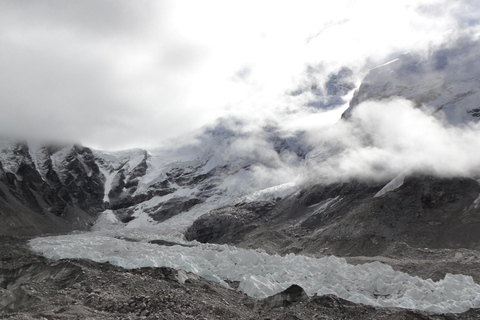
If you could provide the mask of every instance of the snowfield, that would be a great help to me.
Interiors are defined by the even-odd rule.
[[[390,266],[377,262],[360,265],[348,264],[345,259],[332,256],[321,258],[314,258],[292,254],[284,256],[268,254],[262,250],[242,249],[227,245],[201,244],[197,242],[187,242],[181,238],[181,228],[186,226],[191,218],[187,213],[158,224],[153,224],[147,220],[136,228],[125,226],[117,221],[111,211],[106,211],[93,231],[87,233],[37,238],[30,241],[31,248],[51,259],[74,258],[90,259],[99,262],[107,262],[126,268],[157,267],[164,266],[187,271],[228,286],[223,280],[240,281],[239,290],[255,298],[264,298],[282,291],[292,284],[300,285],[310,295],[318,295],[333,294],[353,302],[376,306],[408,308],[438,313],[460,313],[472,308],[480,308],[480,286],[469,276],[447,274],[443,280],[436,282],[426,280],[393,270]],[[175,241],[184,245],[164,246],[149,243],[148,240],[161,239]]]

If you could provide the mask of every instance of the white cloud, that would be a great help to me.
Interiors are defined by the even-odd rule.
[[[356,72],[362,71],[366,63],[371,66],[396,51],[426,48],[432,43],[438,43],[449,29],[476,24],[467,9],[438,0],[382,1],[378,0],[358,1],[347,0],[331,2],[309,1],[134,1],[86,1],[71,3],[57,0],[31,1],[5,1],[0,4],[0,82],[3,92],[1,102],[0,134],[25,134],[39,137],[75,140],[97,148],[110,149],[138,146],[154,146],[179,135],[185,134],[222,116],[234,114],[265,122],[274,114],[301,109],[306,97],[292,98],[285,94],[304,80],[306,66],[322,66],[322,71],[315,76],[320,84],[330,72],[346,64]],[[441,5],[443,10],[441,15],[431,13]],[[463,1],[465,6],[478,6],[474,3]],[[466,25],[458,22],[466,19],[470,22]],[[288,116],[285,122],[294,123]]]
[[[404,171],[438,175],[443,176],[475,176],[480,174],[480,154],[476,151],[480,146],[480,123],[472,123],[460,127],[448,126],[439,119],[413,106],[411,101],[399,99],[389,101],[375,102],[366,102],[356,107],[350,121],[342,121],[322,132],[322,136],[311,131],[311,140],[318,148],[312,152],[308,169],[316,172],[319,177],[331,180],[341,180],[353,178],[366,178],[380,180],[390,178]]]

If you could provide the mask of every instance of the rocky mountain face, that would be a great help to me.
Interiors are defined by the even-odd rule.
[[[5,222],[0,232],[6,235],[34,235],[88,229],[103,210],[111,210],[124,224],[137,219],[142,215],[153,221],[161,222],[203,204],[202,212],[221,203],[227,203],[255,191],[277,184],[275,177],[260,181],[256,178],[258,171],[274,169],[287,163],[300,165],[308,151],[301,137],[280,137],[273,126],[262,129],[262,140],[253,143],[260,143],[247,153],[243,153],[243,143],[252,143],[253,133],[236,133],[228,128],[225,120],[206,130],[196,141],[188,143],[177,149],[158,149],[149,151],[138,149],[116,152],[101,152],[77,145],[59,147],[50,145],[34,146],[25,142],[5,141],[0,144],[0,179],[1,213]],[[269,148],[265,156],[264,147]]]
[[[94,152],[100,170],[106,178],[104,200],[108,209],[113,211],[123,222],[133,221],[143,215],[156,222],[161,222],[181,213],[197,209],[202,213],[223,203],[227,204],[253,192],[279,183],[275,176],[265,179],[258,179],[260,172],[272,170],[287,165],[301,166],[308,149],[301,137],[280,137],[273,127],[264,128],[259,134],[263,135],[262,139],[256,140],[251,132],[239,133],[227,127],[228,120],[222,120],[215,126],[207,129],[195,141],[188,143],[177,149],[135,150],[111,153],[98,151]],[[255,144],[249,148],[247,151],[244,144]],[[242,123],[233,123],[233,127],[238,126],[243,127]]]
[[[20,142],[2,141],[0,153],[0,212],[3,222],[0,232],[5,235],[55,233],[88,228],[102,211],[110,209],[120,224],[148,221],[162,222],[189,211],[194,222],[185,233],[186,239],[204,242],[228,243],[270,249],[277,252],[314,252],[326,246],[339,255],[359,254],[379,254],[395,243],[404,242],[414,247],[477,248],[480,240],[474,231],[477,225],[479,187],[475,177],[440,178],[416,172],[391,180],[354,180],[327,182],[310,175],[296,186],[286,187],[282,184],[294,178],[279,176],[288,169],[297,168],[296,175],[312,157],[328,158],[330,153],[316,154],[323,149],[309,144],[304,132],[286,135],[275,125],[248,132],[245,123],[237,119],[221,119],[217,124],[205,130],[195,140],[169,148],[146,150],[137,149],[118,152],[95,151],[81,146],[35,146]],[[452,125],[460,125],[478,120],[475,111],[480,78],[474,53],[478,51],[478,44],[460,39],[456,45],[435,50],[427,57],[407,53],[384,65],[369,71],[342,118],[350,118],[355,107],[366,101],[379,101],[399,97],[411,100],[420,108],[440,114]],[[324,87],[314,89],[329,100],[344,97],[353,87],[351,70],[345,68],[328,77]]]
[[[377,182],[365,182],[353,181],[326,185],[322,184],[309,186],[281,200],[266,202],[255,202],[224,207],[213,211],[197,219],[185,234],[187,239],[203,242],[228,243],[244,247],[263,248],[272,252],[291,253],[328,253],[342,256],[357,255],[375,256],[386,255],[397,245],[404,244],[413,248],[467,248],[476,250],[480,249],[480,236],[477,231],[480,226],[480,185],[476,180],[468,178],[442,178],[415,175],[407,177],[401,186],[380,196],[376,196],[382,189],[384,185]]]
[[[66,232],[78,229],[88,229],[96,219],[97,213],[103,209],[103,178],[95,161],[92,151],[87,148],[76,145],[63,147],[49,146],[30,146],[26,143],[22,142],[2,141],[0,153],[0,216],[2,220],[0,227],[0,233],[6,235],[34,235],[46,233],[57,233]]]
[[[448,124],[459,125],[479,120],[480,112],[479,105],[480,93],[478,89],[480,82],[480,67],[477,57],[480,48],[478,42],[467,39],[458,39],[456,43],[433,50],[427,56],[408,52],[382,66],[377,67],[369,71],[350,102],[350,106],[342,116],[348,118],[356,106],[366,101],[383,101],[398,97],[410,100],[419,108],[424,108],[426,112],[437,114],[443,118]]]
[[[386,180],[352,179],[332,183],[313,178],[293,193],[284,198],[270,201],[234,204],[212,211],[196,220],[185,233],[186,239],[204,242],[228,243],[251,248],[263,248],[272,252],[292,253],[328,253],[342,256],[357,255],[373,256],[390,254],[400,246],[415,248],[459,248],[480,249],[480,237],[477,231],[480,226],[480,186],[477,176],[436,176],[423,172],[406,172]],[[392,61],[369,71],[342,117],[345,122],[355,116],[354,111],[361,103],[369,101],[386,101],[397,98],[402,98],[412,101],[415,106],[442,119],[447,126],[460,128],[478,122],[478,112],[480,69],[474,53],[479,51],[478,43],[460,39],[454,46],[441,48],[430,53],[427,57],[409,53],[404,54]],[[306,156],[320,158],[313,165],[321,163],[338,152],[335,148],[316,148]]]

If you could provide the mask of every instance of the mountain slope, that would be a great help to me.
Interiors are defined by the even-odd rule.
[[[91,150],[80,146],[55,147],[51,146],[30,146],[26,143],[3,140],[1,144],[0,161],[0,210],[2,221],[0,225],[0,234],[5,235],[36,235],[44,233],[57,233],[66,232],[78,229],[88,229],[96,219],[98,212],[102,210],[103,204],[100,197],[103,192],[103,179],[95,162]]]
[[[347,119],[356,107],[364,101],[378,101],[391,99],[397,97],[402,97],[412,101],[418,107],[425,108],[426,112],[430,112],[438,115],[451,125],[461,125],[473,121],[477,122],[480,118],[480,107],[478,103],[480,99],[480,93],[478,89],[480,84],[480,65],[477,58],[480,50],[479,43],[468,38],[462,38],[451,44],[434,49],[428,56],[408,52],[385,64],[369,71],[350,102],[350,106],[342,116]]]

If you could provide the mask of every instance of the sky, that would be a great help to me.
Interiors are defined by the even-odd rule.
[[[254,122],[280,119],[301,110],[304,118],[289,119],[288,123],[312,125],[310,118],[320,123],[335,123],[346,105],[328,111],[304,108],[310,101],[304,94],[294,98],[289,93],[312,82],[323,84],[331,73],[348,66],[353,72],[353,80],[357,86],[369,69],[393,59],[404,51],[422,51],[443,42],[450,35],[466,29],[477,28],[480,21],[480,3],[474,0],[412,0],[398,1],[364,0],[314,1],[207,1],[99,0],[68,1],[60,0],[5,0],[0,2],[0,134],[33,139],[78,142],[93,148],[107,150],[161,146],[179,137],[186,137],[219,118],[234,116]]]

